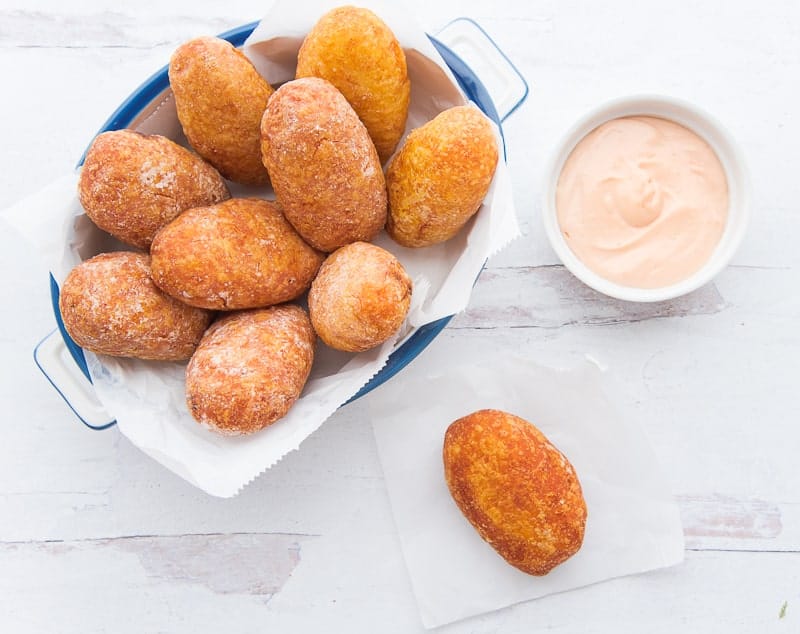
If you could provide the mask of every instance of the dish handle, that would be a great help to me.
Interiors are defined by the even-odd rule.
[[[446,47],[470,69],[479,79],[495,106],[500,124],[521,106],[528,96],[529,88],[527,81],[506,55],[480,25],[469,17],[459,17],[447,24],[434,35],[435,40]]]
[[[115,424],[116,420],[107,413],[97,397],[91,382],[82,372],[76,364],[66,345],[58,329],[51,331],[35,348],[33,354],[36,364],[43,374],[78,418],[88,427],[95,430],[105,429]]]

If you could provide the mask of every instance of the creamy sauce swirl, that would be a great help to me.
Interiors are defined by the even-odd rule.
[[[566,160],[557,184],[556,205],[559,227],[569,247],[587,267],[605,279],[628,287],[659,288],[682,281],[700,269],[710,258],[724,231],[728,212],[728,185],[724,170],[717,156],[707,142],[686,127],[665,119],[647,116],[631,116],[611,120],[594,129],[579,142]]]

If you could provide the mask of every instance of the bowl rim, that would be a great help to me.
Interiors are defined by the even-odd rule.
[[[545,232],[552,247],[565,267],[586,285],[610,297],[633,302],[654,302],[668,300],[691,292],[712,280],[729,262],[741,243],[750,220],[750,181],[743,154],[730,134],[718,120],[706,111],[685,100],[667,95],[652,93],[643,93],[616,97],[588,110],[563,133],[550,154],[545,170],[545,179],[543,184],[542,217]],[[686,127],[708,143],[719,159],[725,173],[729,190],[729,205],[725,229],[713,253],[700,269],[680,282],[657,288],[641,288],[628,286],[609,281],[590,269],[572,251],[560,231],[555,201],[556,186],[565,162],[579,141],[601,124],[617,118],[636,115],[657,117],[672,121]]]

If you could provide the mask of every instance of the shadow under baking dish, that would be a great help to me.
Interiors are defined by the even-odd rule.
[[[450,321],[452,315],[421,326],[396,350],[392,353],[384,367],[347,402],[353,402],[391,378],[422,352]],[[98,133],[126,128],[169,87],[168,67],[164,66],[131,94],[107,120]],[[463,92],[491,119],[497,124],[502,137],[501,118],[485,86],[465,62],[450,49],[432,36],[427,36],[451,70]],[[67,333],[59,309],[59,287],[51,273],[50,278],[51,301],[58,329],[71,356],[84,376],[91,382],[91,378],[83,350]],[[254,21],[218,35],[238,47],[242,46],[258,23]],[[116,421],[97,427],[82,421],[92,429],[105,429],[114,425]],[[85,151],[78,164],[82,165],[85,158]],[[520,102],[527,96],[527,88]]]

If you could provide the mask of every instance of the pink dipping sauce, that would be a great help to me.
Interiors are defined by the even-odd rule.
[[[700,269],[710,258],[724,231],[728,213],[728,184],[722,164],[708,143],[686,127],[665,119],[646,116],[631,116],[611,120],[594,129],[577,144],[565,162],[557,183],[556,204],[559,227],[571,250],[590,269],[605,279],[624,286],[642,288],[664,287],[684,280]]]

